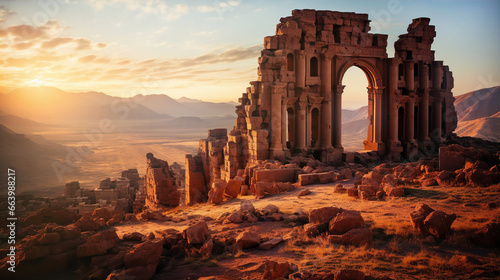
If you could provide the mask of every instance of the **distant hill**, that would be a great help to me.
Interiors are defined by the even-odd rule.
[[[14,129],[18,132],[23,134],[36,132],[46,130],[54,127],[54,126],[37,122],[19,117],[14,115],[0,115],[0,124]]]
[[[28,87],[17,89],[11,92],[0,95],[0,109],[4,114],[17,116],[28,119],[51,123],[55,123],[79,120],[97,120],[105,118],[112,119],[144,119],[171,118],[166,114],[159,114],[140,104],[134,103],[131,99],[109,96],[103,93],[97,92],[75,93],[65,92],[59,89],[51,87]]]
[[[458,122],[457,128],[455,131],[458,136],[467,136],[476,137],[491,141],[500,142],[500,86],[482,89],[464,94],[456,97],[455,106],[457,112]]]
[[[29,135],[19,134],[15,132],[3,125],[0,125],[0,137],[1,141],[0,150],[0,167],[3,171],[10,167],[15,170],[17,175],[16,180],[18,186],[22,186],[24,190],[33,189],[39,187],[48,187],[61,184],[58,180],[52,168],[52,163],[57,160],[63,160],[66,156],[68,152],[64,146],[53,143],[38,135]],[[6,181],[6,172],[0,173],[0,180]]]
[[[343,123],[360,120],[366,120],[368,115],[368,106],[364,106],[354,110],[344,109],[342,109],[342,121]]]

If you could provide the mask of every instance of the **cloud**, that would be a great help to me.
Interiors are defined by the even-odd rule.
[[[42,39],[50,37],[55,33],[59,31],[63,28],[59,21],[55,20],[49,20],[43,25],[35,27],[35,26],[23,24],[24,25],[16,25],[8,27],[5,29],[0,29],[0,37],[10,36],[14,38],[14,40],[19,41],[24,41],[36,39]]]
[[[5,22],[8,18],[16,14],[15,12],[10,10],[3,6],[0,6],[0,23],[1,23]]]
[[[73,38],[61,37],[56,37],[42,43],[41,48],[44,49],[52,49],[65,44],[71,43],[75,40]]]
[[[17,50],[25,50],[30,48],[34,45],[36,44],[32,42],[27,42],[25,43],[18,43],[13,45],[12,47]]]
[[[168,28],[168,26],[164,26],[160,28],[153,31],[154,34],[160,34],[165,32]]]

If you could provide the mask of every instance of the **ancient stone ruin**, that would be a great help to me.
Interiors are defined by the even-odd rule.
[[[162,209],[165,207],[175,207],[179,205],[180,192],[177,189],[174,175],[167,162],[156,158],[152,153],[148,153],[147,156],[146,185],[146,193],[145,206],[150,209],[156,210],[157,209]]]
[[[236,176],[247,175],[246,184],[250,183],[254,174],[248,168],[259,164],[264,160],[277,160],[283,162],[293,156],[305,156],[310,155],[324,163],[342,162],[350,157],[344,153],[341,141],[341,104],[344,74],[352,66],[359,67],[366,75],[368,82],[367,92],[369,125],[367,138],[364,142],[365,150],[373,151],[392,160],[397,160],[401,157],[414,159],[420,155],[437,150],[435,146],[452,133],[456,127],[457,121],[452,92],[453,84],[452,72],[440,61],[436,61],[431,46],[436,33],[428,18],[416,18],[408,27],[408,33],[401,35],[395,43],[395,56],[389,59],[386,50],[388,35],[370,33],[370,21],[367,14],[309,10],[294,10],[291,17],[281,18],[275,36],[264,37],[264,48],[259,59],[258,80],[254,81],[238,101],[242,104],[236,107],[236,125],[228,136],[224,129],[209,130],[209,138],[201,140],[198,155],[186,157],[186,203],[193,203],[205,200],[213,183],[218,180],[228,182]],[[275,178],[277,182],[284,178]]]

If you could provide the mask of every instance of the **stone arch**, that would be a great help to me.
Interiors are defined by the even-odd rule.
[[[348,61],[341,66],[338,71],[337,81],[339,86],[342,85],[342,81],[345,74],[350,67],[356,66],[362,70],[365,74],[368,80],[369,86],[371,88],[383,87],[382,77],[380,71],[374,65],[367,61],[361,58],[356,58]]]
[[[314,56],[310,58],[310,67],[309,72],[311,77],[318,77],[319,75],[319,62],[317,57],[315,56]]]

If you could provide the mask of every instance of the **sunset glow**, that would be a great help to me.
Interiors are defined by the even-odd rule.
[[[446,1],[430,2],[400,1],[395,13],[388,13],[388,2],[380,1],[335,2],[327,1],[280,1],[271,3],[263,1],[163,1],[156,0],[142,1],[131,0],[113,1],[106,0],[62,1],[6,1],[0,8],[0,90],[5,93],[22,86],[54,86],[69,92],[101,91],[108,94],[127,97],[138,94],[166,94],[174,98],[186,97],[211,101],[237,101],[250,82],[257,78],[257,59],[262,49],[262,38],[273,34],[279,18],[290,14],[291,10],[305,8],[349,11],[369,14],[373,33],[389,34],[388,45],[388,56],[393,56],[393,43],[399,34],[404,34],[412,18],[424,16],[432,18],[431,24],[437,26],[437,38],[433,45],[438,60],[445,60],[453,70],[455,81],[454,94],[461,94],[476,89],[491,86],[500,80],[500,74],[497,66],[500,60],[497,48],[500,43],[498,32],[486,32],[499,28],[499,1]],[[346,95],[346,107],[356,108],[365,104],[364,92]],[[363,89],[366,83],[361,77],[346,81],[346,91],[357,87]]]

